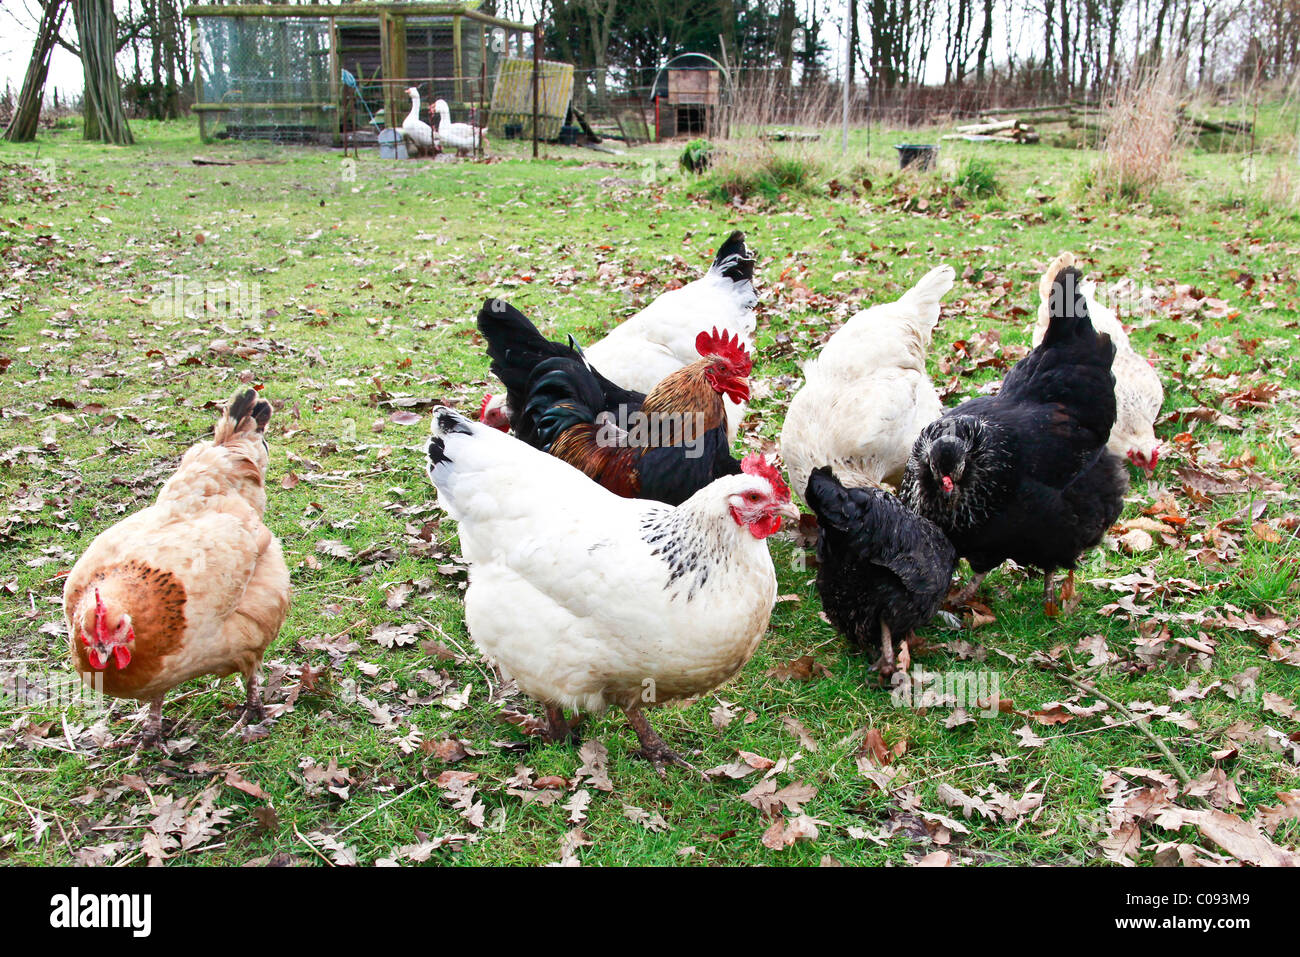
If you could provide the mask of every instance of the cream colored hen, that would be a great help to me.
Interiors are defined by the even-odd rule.
[[[163,698],[170,689],[197,676],[242,673],[247,689],[246,718],[261,718],[263,707],[256,677],[265,649],[277,635],[289,611],[290,580],[279,542],[262,521],[266,502],[264,478],[270,452],[263,436],[272,409],[250,388],[234,397],[216,425],[213,439],[192,446],[153,504],[100,533],[74,566],[64,586],[64,607],[73,665],[88,685],[101,678],[103,691],[111,696],[152,702],[141,743],[159,741]]]
[[[942,414],[942,404],[926,370],[926,356],[939,315],[939,301],[953,286],[955,271],[946,265],[934,268],[897,301],[876,305],[854,316],[826,342],[818,356],[804,364],[805,383],[790,404],[781,437],[781,450],[795,492],[803,498],[811,470],[829,465],[845,487],[877,486],[883,482],[898,486],[914,442],[923,428]]]
[[[1164,396],[1162,384],[1155,367],[1132,348],[1127,334],[1114,311],[1097,302],[1095,283],[1088,281],[1080,287],[1096,332],[1108,334],[1117,349],[1113,365],[1117,411],[1116,420],[1109,437],[1107,449],[1150,474],[1156,466],[1159,456],[1160,443],[1154,432],[1154,421],[1159,415]],[[1040,305],[1032,339],[1035,347],[1041,342],[1050,318],[1049,299],[1053,279],[1059,270],[1075,264],[1075,256],[1064,251],[1050,265],[1040,281]]]

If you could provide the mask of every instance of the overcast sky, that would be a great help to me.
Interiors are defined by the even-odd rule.
[[[0,0],[0,88],[6,84],[16,93],[21,87],[34,41],[39,7],[30,0]],[[50,73],[46,91],[47,98],[57,88],[62,99],[65,92],[71,95],[79,94],[83,84],[80,60],[57,46],[52,56]],[[71,11],[65,15],[65,35],[71,35]]]

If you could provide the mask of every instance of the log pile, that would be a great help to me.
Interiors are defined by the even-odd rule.
[[[954,132],[944,135],[942,139],[975,142],[999,142],[1025,144],[1040,143],[1039,127],[1062,124],[1100,139],[1105,112],[1098,106],[1078,103],[1065,103],[1037,107],[994,109],[981,112],[979,122],[957,126]],[[1250,121],[1214,120],[1193,117],[1180,109],[1179,118],[1195,134],[1215,133],[1233,135],[1250,135],[1253,127]],[[1032,126],[1026,117],[1032,119]]]
[[[1039,142],[1039,134],[1033,127],[1019,119],[1003,120],[990,120],[986,118],[983,122],[956,127],[954,133],[944,135],[941,139],[950,140],[956,139],[971,142],[998,142],[1034,144]]]

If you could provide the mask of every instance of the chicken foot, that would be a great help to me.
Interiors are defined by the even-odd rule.
[[[661,776],[665,775],[665,765],[672,764],[689,769],[703,776],[701,772],[670,748],[651,726],[641,709],[634,706],[623,709],[626,717],[637,736],[641,746],[637,753],[650,762]]]
[[[246,726],[252,726],[260,723],[267,717],[256,672],[243,676],[246,689],[246,700],[239,717],[234,724],[226,734],[230,734]]]
[[[967,605],[974,598],[982,584],[988,573],[984,572],[975,574],[970,583],[957,594],[953,599],[953,604],[959,606]]]
[[[143,750],[150,747],[159,748],[162,742],[162,707],[164,696],[160,695],[150,702],[150,709],[139,734],[127,736],[109,745],[114,748],[122,748],[134,746],[136,750]]]
[[[579,743],[578,730],[583,722],[583,715],[576,715],[570,720],[565,718],[563,708],[556,706],[546,706],[545,711],[547,723],[547,728],[542,731],[542,739],[550,743],[567,742],[575,744]]]
[[[882,621],[880,625],[881,647],[882,653],[875,666],[882,678],[888,679],[895,670],[896,660],[892,637],[889,627]]]

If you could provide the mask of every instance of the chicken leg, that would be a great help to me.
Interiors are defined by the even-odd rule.
[[[1050,570],[1045,572],[1044,577],[1044,613],[1049,617],[1054,617],[1060,614],[1060,608],[1057,599],[1057,591],[1054,578],[1054,573]]]
[[[892,636],[889,627],[882,621],[880,625],[881,647],[882,654],[876,663],[876,667],[881,677],[887,679],[892,675],[895,669],[895,655]]]
[[[669,747],[651,726],[644,714],[638,706],[622,709],[639,740],[641,746],[637,753],[652,763],[658,773],[663,777],[665,765],[674,764],[701,773],[697,769]]]
[[[953,604],[959,606],[967,605],[976,595],[988,573],[983,572],[975,574],[970,583],[957,594],[953,599]]]
[[[545,709],[547,724],[541,735],[544,740],[550,743],[555,743],[567,741],[574,744],[579,742],[577,731],[583,721],[583,715],[577,715],[571,720],[565,718],[564,711],[561,707],[548,705]]]
[[[160,746],[162,741],[162,708],[164,696],[160,695],[151,702],[150,711],[144,723],[143,728],[138,740],[138,747],[141,749]]]
[[[249,724],[258,723],[265,719],[266,713],[260,689],[260,685],[255,672],[244,677],[246,688],[246,700],[244,708],[244,718]]]

